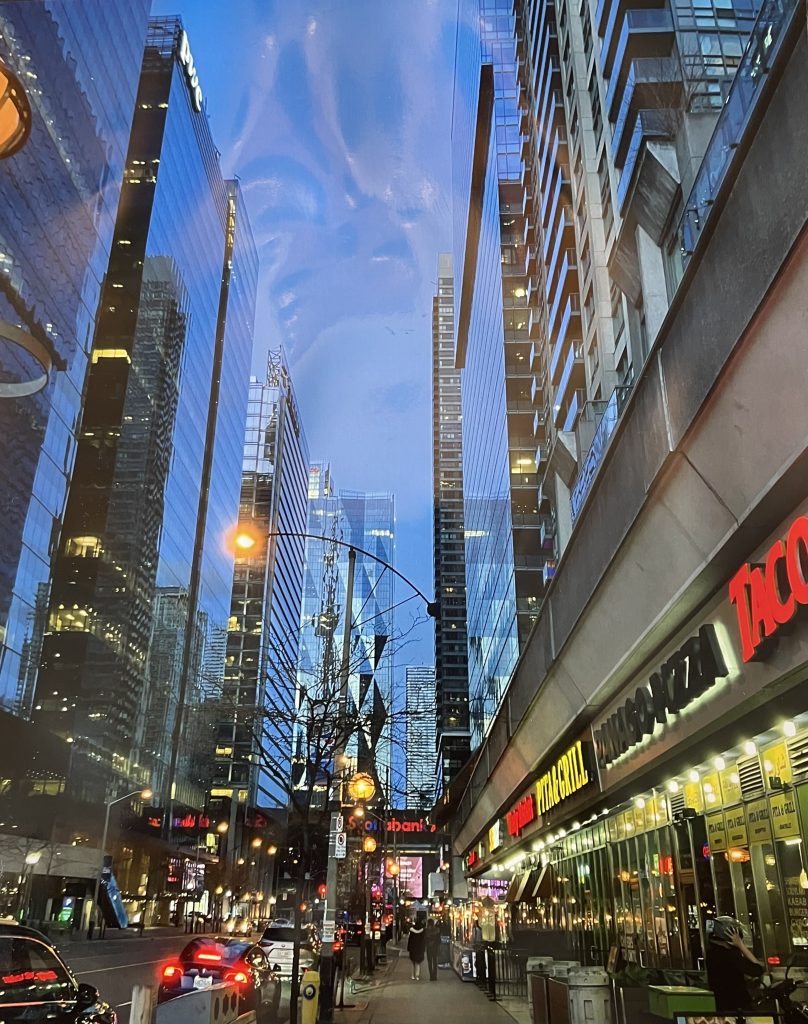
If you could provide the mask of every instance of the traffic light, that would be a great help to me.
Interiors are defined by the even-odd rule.
[[[327,884],[321,884],[318,888],[318,894],[320,898],[325,898],[327,894]]]

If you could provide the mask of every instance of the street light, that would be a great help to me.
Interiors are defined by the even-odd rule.
[[[31,109],[23,86],[18,77],[0,60],[0,159],[12,156],[23,146],[29,136],[31,128]]]
[[[226,821],[219,821],[216,826],[216,830],[220,835],[224,835],[228,831],[229,827],[229,823]]]
[[[376,792],[376,787],[373,779],[369,774],[360,772],[354,775],[348,783],[348,792],[351,799],[357,802],[368,802],[372,800]]]
[[[92,913],[97,915],[101,880],[104,866],[104,862],[111,808],[116,804],[129,800],[139,795],[143,801],[149,801],[154,794],[150,788],[129,792],[123,796],[107,801],[105,807],[105,820],[101,843],[99,864],[95,884],[92,906]],[[89,921],[88,939],[92,939],[93,922]],[[101,928],[99,923],[99,938],[101,933]]]
[[[363,841],[363,848],[364,852],[370,854],[375,852],[377,848],[377,843],[375,839],[371,836],[366,836]]]

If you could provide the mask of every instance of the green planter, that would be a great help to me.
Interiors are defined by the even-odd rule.
[[[670,1021],[678,1014],[705,1013],[715,1013],[715,1001],[712,990],[682,986],[649,986],[649,1011],[654,1015]]]

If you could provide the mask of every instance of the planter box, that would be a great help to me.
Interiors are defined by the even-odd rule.
[[[683,986],[649,986],[649,1012],[656,1016],[664,1018],[669,1021],[678,1014],[707,1013],[715,1013],[715,1000],[712,991],[706,989],[694,988]]]

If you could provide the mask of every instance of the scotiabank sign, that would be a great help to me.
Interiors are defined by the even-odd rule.
[[[779,539],[771,546],[762,564],[744,564],[729,583],[729,598],[735,609],[741,644],[741,655],[745,663],[759,657],[764,644],[795,618],[799,611],[808,605],[808,516],[802,514],[792,523],[784,539]]]

